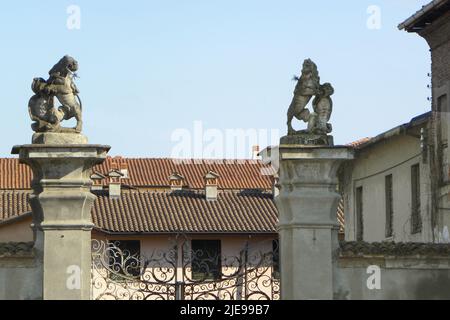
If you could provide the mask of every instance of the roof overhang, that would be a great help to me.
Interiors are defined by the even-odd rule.
[[[32,217],[32,212],[30,211],[6,219],[0,220],[0,227],[18,222]]]
[[[366,148],[382,141],[384,141],[393,137],[405,134],[416,137],[416,138],[420,138],[420,128],[426,123],[427,123],[431,116],[431,111],[430,111],[413,118],[408,122],[393,128],[370,139],[366,142],[354,147],[357,150],[365,149]]]
[[[253,235],[257,236],[266,235],[278,235],[277,231],[228,231],[230,232],[224,231],[185,231],[181,230],[177,231],[154,231],[156,232],[148,231],[131,231],[127,232],[110,230],[105,229],[95,226],[94,229],[98,232],[108,235],[121,236],[140,236],[144,235],[147,236],[152,235],[150,236],[161,235],[174,235],[178,234],[193,235],[224,235],[222,236],[231,235],[242,235],[249,236]]]
[[[428,4],[424,6],[414,14],[403,22],[398,25],[399,30],[404,30],[408,32],[419,32],[425,28],[429,25],[434,21],[449,11],[450,11],[450,0],[434,0]]]

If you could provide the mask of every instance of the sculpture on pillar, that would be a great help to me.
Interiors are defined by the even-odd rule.
[[[332,125],[328,122],[332,112],[332,102],[331,95],[335,92],[330,83],[320,84],[320,79],[316,64],[310,59],[306,59],[303,63],[300,77],[294,77],[297,82],[294,92],[294,96],[287,112],[287,117],[288,135],[282,138],[282,143],[300,144],[309,145],[333,145],[333,141],[332,136],[328,135],[332,130]],[[307,123],[307,129],[295,131],[292,126],[292,121],[294,118],[301,120]],[[313,110],[312,112],[306,107],[314,95],[312,106]]]
[[[82,105],[79,96],[79,92],[73,80],[78,76],[74,73],[78,70],[78,64],[76,60],[66,54],[49,72],[49,76],[48,80],[41,78],[34,78],[31,86],[34,94],[29,101],[28,108],[31,120],[36,121],[31,125],[34,132],[73,132],[80,133],[82,129]],[[67,120],[75,117],[77,122],[75,128],[64,128],[60,125],[62,120]],[[54,100],[55,96],[62,105],[57,108],[54,107]]]

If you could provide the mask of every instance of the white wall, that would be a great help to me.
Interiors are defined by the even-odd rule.
[[[393,137],[368,148],[357,154],[348,182],[344,187],[345,235],[345,239],[349,241],[356,240],[356,225],[355,192],[357,187],[363,186],[363,221],[364,229],[363,240],[371,242],[387,240],[402,241],[427,242],[432,241],[431,220],[431,192],[429,164],[422,162],[420,143],[418,138],[405,135]],[[422,232],[415,234],[411,234],[411,166],[418,163],[420,167],[420,182],[421,202]],[[386,209],[385,204],[385,175],[393,175],[393,237],[385,238]]]

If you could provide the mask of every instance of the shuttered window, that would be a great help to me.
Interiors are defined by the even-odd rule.
[[[414,164],[416,165],[411,166],[411,230],[412,234],[421,232],[422,226],[421,213],[420,206],[421,208],[420,195],[420,171],[419,164]]]
[[[356,200],[356,240],[358,241],[362,241],[363,239],[363,186],[356,188],[356,192],[355,196]]]
[[[392,174],[385,176],[385,213],[386,217],[385,228],[385,237],[391,237],[393,234],[393,185]]]

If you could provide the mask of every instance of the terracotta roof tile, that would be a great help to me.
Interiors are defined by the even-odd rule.
[[[92,211],[92,218],[97,228],[111,232],[137,233],[142,232],[156,233],[171,232],[182,232],[227,233],[231,232],[252,233],[276,232],[276,227],[278,220],[277,211],[271,194],[266,192],[224,191],[219,192],[217,201],[206,201],[203,192],[195,191],[179,191],[175,192],[163,191],[124,191],[119,199],[110,199],[105,192],[99,192]],[[31,191],[0,191],[0,222],[17,217],[31,211],[28,201]],[[343,232],[343,207],[341,201],[337,213],[338,221],[341,226],[340,231]]]
[[[364,138],[362,138],[353,142],[347,144],[347,146],[351,146],[352,147],[357,148],[362,145],[366,143],[372,139],[373,138],[366,137]]]
[[[262,170],[269,168],[260,161],[252,160],[234,160],[230,161],[222,160],[184,160],[164,158],[136,158],[108,157],[103,164],[94,167],[94,171],[106,175],[114,167],[128,165],[128,178],[122,179],[123,183],[136,187],[170,187],[168,178],[172,173],[177,172],[184,176],[187,184],[189,188],[200,189],[204,188],[204,175],[209,171],[213,171],[219,175],[218,182],[219,189],[271,189],[271,183],[270,176],[261,174]],[[0,189],[30,189],[30,182],[32,178],[31,170],[25,165],[19,163],[17,158],[0,158]],[[101,182],[106,185],[106,179]]]
[[[138,233],[143,232],[155,233],[176,232],[235,233],[275,233],[278,219],[276,209],[271,194],[264,192],[245,193],[237,191],[220,191],[216,201],[207,201],[202,192],[192,191],[171,192],[167,191],[131,191],[122,193],[120,199],[110,199],[105,192],[99,193],[92,210],[92,219],[97,228],[110,232]],[[0,221],[19,216],[31,210],[28,203],[30,191],[0,191]]]

